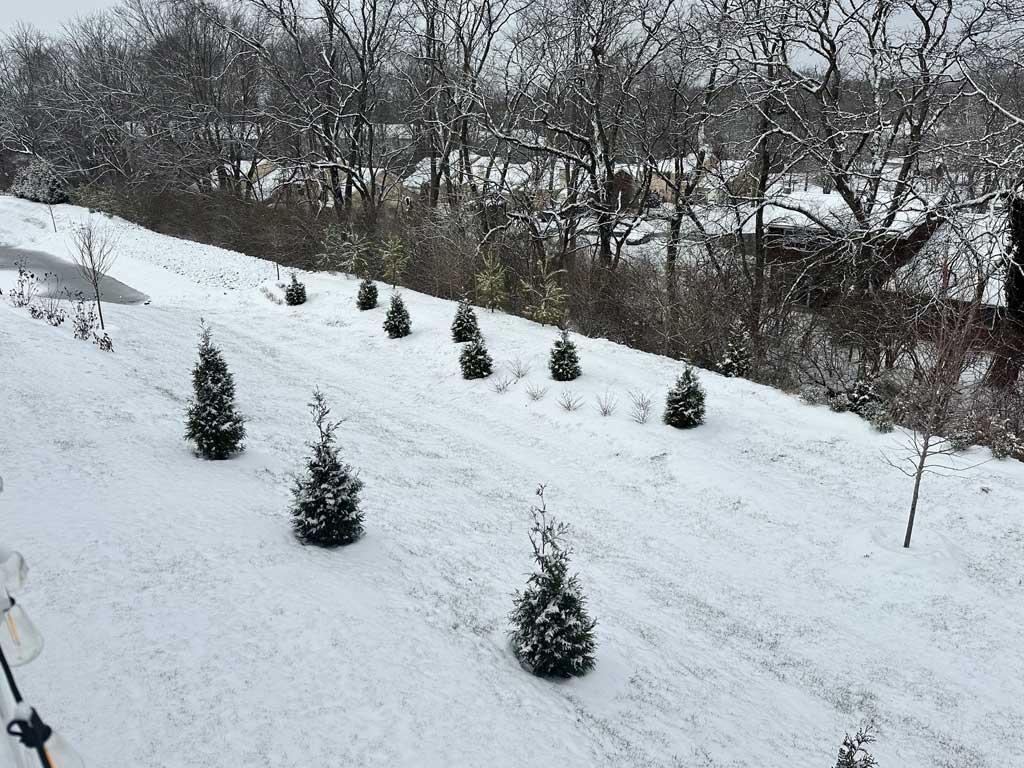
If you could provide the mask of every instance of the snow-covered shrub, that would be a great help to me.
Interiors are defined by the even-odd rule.
[[[668,394],[664,416],[664,423],[677,428],[689,428],[697,426],[704,421],[705,409],[705,394],[693,368],[688,366],[678,378],[675,384]]]
[[[307,298],[306,289],[304,284],[298,281],[296,273],[291,273],[291,281],[285,291],[285,301],[287,305],[294,306],[304,304]]]
[[[73,304],[72,326],[75,339],[88,340],[92,338],[94,328],[98,323],[98,319],[95,308],[94,302],[88,302],[83,299],[79,299]]]
[[[376,308],[378,300],[378,289],[374,282],[367,277],[360,284],[357,296],[357,306],[359,310],[364,311]]]
[[[364,485],[353,469],[341,460],[335,442],[335,432],[340,422],[329,420],[330,411],[321,392],[315,390],[310,407],[318,433],[317,441],[310,443],[311,455],[307,458],[305,472],[296,477],[292,491],[293,496],[292,515],[294,533],[302,542],[327,547],[333,547],[350,544],[359,539],[363,532],[363,514],[359,507],[359,493]]]
[[[867,410],[874,408],[880,401],[880,397],[875,389],[873,381],[865,378],[858,378],[852,385],[844,389],[830,390],[828,394],[828,405],[834,412],[851,412],[861,416]]]
[[[875,740],[869,727],[858,729],[857,735],[851,738],[849,734],[846,734],[839,749],[837,761],[834,768],[873,768],[878,764],[865,747]]]
[[[474,309],[470,304],[468,298],[463,298],[459,303],[451,327],[452,338],[454,343],[461,343],[472,341],[480,332],[477,318]]]
[[[730,327],[726,351],[719,363],[719,372],[728,377],[747,377],[751,371],[752,357],[752,345],[749,331],[741,322],[735,321]]]
[[[39,284],[35,274],[27,269],[23,263],[16,263],[17,275],[15,286],[9,292],[9,300],[14,307],[19,308],[31,307],[39,291]]]
[[[468,380],[488,377],[493,371],[493,361],[487,349],[482,335],[477,333],[462,350],[460,357],[460,364],[463,378]]]
[[[68,195],[66,186],[51,164],[40,158],[36,157],[18,171],[15,176],[9,191],[14,195],[31,201],[54,205],[67,202]]]
[[[113,343],[111,338],[108,333],[104,331],[103,335],[95,334],[93,336],[93,343],[102,351],[113,352]]]
[[[799,389],[799,398],[809,405],[830,405],[830,394],[827,388],[818,384],[802,384]]]
[[[244,420],[236,408],[233,378],[220,351],[212,343],[209,327],[203,325],[197,363],[193,371],[194,396],[187,408],[185,438],[195,443],[198,454],[207,459],[222,460],[242,449],[245,432]]]
[[[990,448],[994,457],[1000,459],[1011,457],[1017,458],[1024,457],[1024,442],[1013,428],[1011,420],[995,418],[989,421],[984,426],[984,441]]]
[[[645,424],[649,419],[653,404],[651,397],[646,393],[638,391],[630,391],[629,395],[631,402],[631,417],[634,422],[640,424]]]
[[[260,290],[264,297],[273,303],[280,305],[284,303],[282,298],[278,295],[269,287],[265,284],[260,286]]]
[[[508,361],[507,366],[509,371],[515,380],[518,381],[527,376],[530,372],[532,366],[529,362],[525,362],[519,358],[515,358]]]
[[[615,395],[608,391],[601,395],[596,395],[596,404],[599,414],[605,417],[613,415],[617,407],[618,399]]]
[[[538,401],[544,398],[548,392],[548,388],[546,387],[534,384],[529,384],[526,388],[527,396],[533,401]]]
[[[581,369],[575,344],[570,338],[567,330],[562,330],[558,339],[554,342],[549,359],[549,368],[553,379],[557,381],[573,381],[581,375]]]
[[[583,399],[569,390],[563,390],[560,394],[557,400],[558,405],[564,410],[568,412],[573,412],[580,409],[583,404]]]
[[[532,507],[533,522],[530,537],[534,555],[535,569],[528,579],[526,589],[515,594],[515,606],[509,617],[511,624],[510,638],[513,651],[523,666],[537,676],[565,678],[582,675],[593,668],[596,645],[594,634],[596,622],[587,615],[586,601],[576,575],[568,573],[570,552],[563,542],[568,526],[549,520],[544,499],[544,485],[537,489],[540,505]]]
[[[411,333],[411,323],[409,313],[400,295],[396,293],[392,296],[390,304],[383,326],[389,337],[393,339],[400,338],[407,336]]]
[[[497,394],[503,394],[508,391],[514,382],[514,379],[510,377],[502,377],[492,382],[491,389]]]
[[[862,408],[860,415],[871,424],[874,429],[882,433],[889,433],[893,431],[894,427],[894,420],[889,407],[881,402],[877,402],[868,404]]]

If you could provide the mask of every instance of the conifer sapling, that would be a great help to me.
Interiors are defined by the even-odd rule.
[[[560,333],[559,338],[555,341],[550,354],[549,367],[553,379],[557,381],[573,381],[581,375],[581,369],[575,343],[570,339],[568,331],[563,329]]]
[[[461,343],[471,341],[480,333],[478,322],[474,309],[470,304],[468,298],[463,298],[459,303],[451,328],[452,338],[455,343]]]
[[[463,349],[460,355],[460,362],[463,378],[468,380],[473,379],[485,378],[493,372],[493,361],[486,348],[482,335],[477,333]]]
[[[340,422],[329,420],[330,410],[322,393],[316,390],[309,406],[319,434],[315,442],[310,443],[311,454],[307,459],[305,472],[296,477],[292,491],[293,497],[292,514],[294,533],[302,542],[327,547],[333,547],[350,544],[359,539],[363,532],[363,514],[359,508],[359,493],[363,486],[352,467],[342,462],[339,456],[334,434]]]
[[[186,438],[195,443],[198,454],[208,459],[221,460],[242,449],[245,434],[244,419],[237,411],[234,399],[234,382],[221,353],[212,343],[209,328],[204,324],[202,328],[198,361],[193,373],[194,396],[187,409]]]
[[[306,289],[303,283],[299,282],[294,271],[291,276],[291,282],[287,287],[285,291],[285,298],[286,304],[293,306],[301,305],[306,302]]]
[[[692,367],[687,366],[676,382],[672,389],[668,393],[664,418],[664,423],[677,428],[691,428],[703,423],[705,412],[705,394]]]
[[[877,763],[872,755],[867,751],[866,746],[875,740],[869,725],[858,730],[856,736],[852,738],[847,733],[840,747],[835,768],[875,768]]]
[[[393,339],[408,336],[411,332],[411,323],[409,314],[400,295],[396,293],[392,296],[390,304],[383,326],[389,337]]]
[[[750,373],[752,365],[752,346],[749,332],[740,322],[734,322],[730,327],[726,351],[719,365],[719,372],[728,377],[747,377]]]
[[[594,635],[595,622],[589,618],[584,597],[576,575],[568,573],[570,551],[562,544],[568,526],[553,523],[548,517],[544,497],[545,488],[542,484],[537,490],[540,505],[532,507],[533,522],[530,537],[534,552],[535,569],[528,579],[526,590],[515,595],[515,606],[509,617],[511,622],[510,639],[513,650],[520,662],[535,675],[543,677],[568,677],[582,675],[594,667],[595,640]]]
[[[378,296],[378,289],[374,282],[370,279],[366,277],[360,284],[357,297],[357,305],[358,309],[363,311],[373,309],[377,306]]]

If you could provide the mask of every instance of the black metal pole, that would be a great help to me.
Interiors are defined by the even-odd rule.
[[[16,703],[22,703],[23,700],[14,678],[13,673],[1,647],[0,648],[0,665],[3,669],[4,675],[9,686],[13,697]],[[50,760],[44,744],[35,748],[42,768],[54,768]]]

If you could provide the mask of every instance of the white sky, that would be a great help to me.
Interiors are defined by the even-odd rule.
[[[62,24],[78,15],[82,15],[104,8],[109,8],[116,4],[117,0],[0,0],[0,30],[8,31],[19,21],[25,21],[46,32],[58,32]]]

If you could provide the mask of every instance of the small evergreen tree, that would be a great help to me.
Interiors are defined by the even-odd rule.
[[[554,271],[545,276],[543,286],[537,289],[524,281],[522,283],[523,288],[531,302],[525,309],[526,317],[543,325],[559,325],[564,321],[566,313],[567,297],[558,280],[561,271]]]
[[[575,343],[570,339],[568,331],[563,329],[553,345],[549,359],[549,368],[553,379],[557,381],[569,381],[574,380],[582,374]]]
[[[689,428],[697,426],[703,422],[705,413],[705,394],[692,367],[688,366],[678,378],[675,385],[668,393],[664,418],[664,423],[677,428]]]
[[[503,306],[509,297],[505,285],[506,277],[504,268],[492,254],[484,259],[484,268],[475,278],[477,299],[480,305],[492,311]]]
[[[360,283],[357,298],[357,306],[359,310],[368,310],[376,308],[378,300],[378,291],[377,287],[371,279],[367,278]]]
[[[594,635],[595,622],[589,618],[584,597],[576,575],[568,573],[570,551],[562,544],[567,528],[563,523],[556,524],[548,518],[544,497],[544,485],[537,488],[540,505],[532,507],[533,523],[530,538],[534,553],[535,569],[528,579],[526,590],[515,594],[515,606],[509,617],[511,623],[510,638],[513,650],[520,662],[534,674],[543,677],[568,677],[582,675],[594,667],[595,640]]]
[[[303,283],[298,281],[296,273],[293,272],[291,276],[291,282],[287,287],[285,291],[285,298],[286,304],[293,306],[300,305],[306,302],[306,289]]]
[[[309,444],[312,452],[307,459],[305,473],[296,477],[292,491],[293,497],[292,514],[294,533],[302,542],[327,547],[333,547],[350,544],[360,538],[363,532],[363,514],[359,508],[359,493],[363,486],[353,469],[339,458],[334,434],[340,422],[329,420],[330,410],[322,393],[315,389],[310,407],[319,435],[316,441]]]
[[[752,363],[752,345],[749,332],[739,321],[733,323],[730,327],[726,351],[719,364],[719,372],[728,377],[746,377],[750,374]]]
[[[468,298],[463,298],[459,303],[451,328],[452,336],[454,343],[461,343],[473,340],[480,332],[477,318],[474,309],[470,304]]]
[[[483,338],[478,332],[463,349],[460,355],[460,362],[463,378],[468,380],[488,377],[493,371],[493,361],[486,348]]]
[[[878,765],[871,754],[866,750],[866,746],[875,740],[869,726],[858,730],[857,735],[852,738],[847,734],[844,738],[839,751],[835,768],[873,768]]]
[[[402,241],[396,238],[391,238],[384,243],[381,252],[381,259],[386,280],[391,283],[393,288],[400,282],[410,260],[406,252]]]
[[[389,337],[393,339],[408,336],[411,332],[411,323],[409,314],[400,295],[396,293],[392,296],[389,308],[383,326]]]
[[[202,329],[198,361],[193,373],[194,397],[188,406],[185,438],[194,442],[198,453],[206,459],[221,460],[242,449],[242,442],[245,435],[244,419],[237,411],[234,399],[234,382],[221,353],[212,343],[209,328],[203,324]]]

